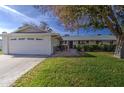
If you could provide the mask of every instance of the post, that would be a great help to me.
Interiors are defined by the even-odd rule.
[[[9,54],[9,43],[8,45],[9,40],[8,42],[9,38],[7,32],[3,32],[2,35],[2,50],[4,54]]]

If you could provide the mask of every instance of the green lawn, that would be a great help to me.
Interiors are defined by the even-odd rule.
[[[124,59],[119,59],[112,57],[112,55],[111,53],[101,52],[91,52],[93,53],[89,53],[84,57],[62,57],[50,58],[46,59],[43,63],[41,63],[38,65],[33,69],[24,75],[13,84],[13,86],[23,86],[28,87],[35,86],[33,87],[48,86],[52,87],[69,86],[77,86],[75,87],[82,86],[100,86],[104,87],[105,86],[123,86],[124,88]]]

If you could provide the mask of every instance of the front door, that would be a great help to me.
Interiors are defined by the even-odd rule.
[[[73,48],[73,41],[69,41],[69,48]]]

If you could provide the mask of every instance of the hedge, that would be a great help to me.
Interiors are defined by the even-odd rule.
[[[115,49],[116,45],[109,45],[105,44],[102,44],[98,45],[85,45],[81,46],[81,45],[76,46],[77,51],[82,51],[82,50],[91,52],[94,51],[104,51],[113,52]]]

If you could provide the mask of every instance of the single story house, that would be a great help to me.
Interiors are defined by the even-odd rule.
[[[88,45],[103,44],[116,44],[116,37],[112,35],[95,35],[93,36],[64,36],[62,37],[63,41],[61,41],[62,46],[63,45],[66,45],[70,47],[68,48],[73,48],[78,45]]]
[[[59,45],[60,42],[58,42],[62,39],[59,34],[49,31],[45,31],[36,29],[29,26],[26,27],[22,28],[21,28],[16,31],[12,33],[8,33],[4,32],[2,34],[2,50],[4,54],[31,54],[46,55],[50,55],[54,53],[54,48]]]
[[[65,45],[66,46],[69,48],[73,48],[77,45],[86,45],[84,44],[92,45],[100,43],[107,44],[116,44],[116,37],[112,35],[106,35],[88,36],[64,36],[62,37],[58,34],[54,32],[50,29],[44,30],[39,29],[35,27],[28,25],[29,26],[21,27],[16,31],[11,33],[2,32],[2,50],[4,54],[31,54],[46,55],[50,55],[54,53],[58,47],[59,46]]]

